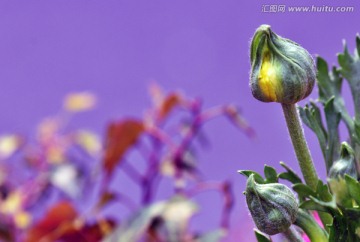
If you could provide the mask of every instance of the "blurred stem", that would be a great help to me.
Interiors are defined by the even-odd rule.
[[[289,240],[287,241],[294,242],[304,242],[304,241],[299,232],[297,231],[296,230],[292,225],[288,230],[283,233],[283,235]]]
[[[145,205],[149,204],[152,200],[154,196],[154,188],[155,182],[159,175],[159,150],[161,150],[161,143],[158,139],[154,138],[152,138],[152,151],[149,160],[147,170],[145,174],[142,178],[142,204]]]
[[[320,227],[320,226],[315,220],[313,216],[301,209],[300,208],[296,220],[294,224],[295,225],[301,228],[307,235],[310,238],[311,242],[328,242],[328,235],[325,230]]]
[[[230,225],[230,217],[234,204],[234,195],[232,191],[232,186],[230,182],[228,181],[224,181],[226,182],[202,182],[198,184],[192,189],[185,194],[189,197],[192,197],[196,195],[204,192],[213,190],[217,191],[221,194],[224,203],[221,217],[221,221],[220,226],[225,229],[229,229]]]
[[[282,106],[287,125],[292,142],[297,158],[299,164],[305,181],[307,185],[309,185],[312,189],[316,191],[318,180],[318,176],[315,169],[308,146],[305,139],[302,126],[299,117],[296,106],[295,104],[282,104]]]

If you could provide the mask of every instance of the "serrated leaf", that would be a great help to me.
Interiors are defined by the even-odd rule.
[[[272,242],[271,237],[266,234],[262,232],[257,229],[254,229],[255,235],[258,242]]]
[[[276,171],[273,167],[265,165],[264,169],[264,173],[266,180],[265,182],[268,183],[277,183],[278,181],[277,173]]]

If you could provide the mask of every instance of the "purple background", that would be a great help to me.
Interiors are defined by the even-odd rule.
[[[102,133],[108,120],[126,115],[135,115],[141,117],[143,109],[149,104],[147,86],[153,79],[168,90],[181,89],[190,96],[202,97],[208,107],[219,104],[234,103],[241,106],[243,114],[257,132],[257,139],[250,140],[221,118],[204,127],[212,144],[211,149],[200,155],[201,166],[209,179],[213,180],[229,178],[234,182],[237,195],[237,206],[232,218],[232,234],[239,236],[238,241],[253,237],[251,230],[253,224],[249,222],[243,194],[245,179],[236,173],[237,169],[253,169],[261,172],[264,163],[278,167],[278,162],[282,160],[298,170],[279,104],[262,104],[253,98],[248,87],[249,62],[248,57],[250,38],[257,27],[264,23],[272,25],[274,31],[301,44],[313,54],[319,54],[333,64],[337,63],[335,53],[342,50],[342,39],[346,39],[352,51],[355,40],[355,34],[360,31],[360,4],[358,0],[301,1],[297,0],[271,1],[260,0],[252,1],[229,0],[133,1],[76,1],[64,0],[28,1],[0,1],[0,134],[7,132],[33,133],[36,125],[43,117],[53,114],[60,109],[63,96],[68,92],[88,90],[96,93],[100,99],[99,107],[94,111],[82,114],[75,118],[74,125],[84,126]],[[354,13],[261,13],[261,5],[277,3],[289,6],[304,5],[343,5],[356,7]],[[210,194],[199,197],[199,201],[205,202],[202,208],[203,213],[194,220],[194,226],[203,229],[215,228],[220,211],[213,210],[221,201],[217,195]],[[317,142],[313,134],[305,129],[317,168],[323,170],[324,166]],[[316,90],[312,96],[316,97]]]

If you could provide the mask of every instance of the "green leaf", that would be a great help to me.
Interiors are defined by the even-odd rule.
[[[278,178],[279,178],[290,181],[290,182],[294,184],[298,183],[302,183],[302,181],[300,177],[290,168],[283,162],[280,162],[280,165],[285,168],[287,172],[285,172],[278,174]]]
[[[317,197],[322,200],[328,202],[334,201],[332,200],[334,199],[327,184],[322,184],[324,183],[320,180],[319,179],[316,192],[318,195]]]
[[[303,209],[319,211],[320,212],[325,212],[329,213],[334,216],[339,214],[336,203],[334,199],[332,201],[328,202],[326,202],[319,200],[312,196],[310,196],[310,200],[304,201],[306,202],[301,203],[299,207]]]
[[[255,235],[258,242],[272,242],[271,238],[269,237],[271,236],[269,236],[264,233],[263,233],[257,229],[254,229]]]
[[[345,180],[347,185],[350,196],[355,200],[358,205],[360,205],[360,183],[356,180],[350,176],[346,174],[345,176]]]
[[[325,60],[318,56],[317,61],[317,67],[318,71],[317,78],[317,82],[319,89],[319,99],[324,105],[330,98],[334,97],[334,104],[336,111],[340,113],[342,118],[346,124],[350,134],[352,133],[353,127],[352,120],[345,106],[345,102],[341,95],[342,82],[342,78],[339,70],[334,67],[330,72],[327,64]]]
[[[238,173],[239,173],[247,177],[247,178],[251,176],[250,175],[254,174],[254,178],[257,183],[259,183],[264,184],[265,182],[261,175],[254,171],[248,170],[239,170]]]
[[[264,169],[264,173],[266,180],[265,182],[268,183],[276,183],[278,182],[278,178],[276,170],[273,167],[265,165]]]
[[[341,74],[348,82],[349,83],[352,94],[355,110],[355,114],[356,120],[360,120],[360,80],[359,75],[360,77],[360,62],[358,52],[359,54],[359,49],[358,45],[359,41],[357,36],[356,42],[357,48],[357,52],[356,54],[352,56],[350,55],[347,47],[345,43],[344,48],[344,52],[339,54],[338,55],[338,61],[340,65],[340,70],[339,70]]]
[[[320,57],[318,57],[317,60],[317,71],[318,69],[317,78],[317,82],[319,89],[319,100],[323,103],[324,103],[330,98],[333,96],[337,97],[339,102],[339,108],[342,109],[344,108],[344,102],[340,94],[341,93],[342,79],[339,74],[339,71],[333,68],[331,73],[329,70],[328,65],[326,61]]]
[[[303,198],[307,198],[311,196],[315,197],[317,196],[316,192],[312,190],[309,186],[301,183],[297,183],[299,184],[294,184],[292,187],[293,190],[298,193],[299,197]]]
[[[341,115],[340,112],[335,109],[334,102],[334,97],[332,97],[325,103],[325,107],[324,107],[327,125],[328,133],[328,141],[325,158],[327,171],[329,171],[330,168],[333,162],[334,161],[338,159],[340,154],[340,145],[338,129],[339,124],[341,119]]]
[[[324,158],[325,157],[327,142],[327,133],[324,127],[320,111],[316,104],[314,102],[310,102],[310,105],[307,104],[304,108],[299,107],[299,113],[302,120],[316,135],[318,139]]]

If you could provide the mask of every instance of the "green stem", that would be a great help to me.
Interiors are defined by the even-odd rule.
[[[296,104],[282,104],[284,114],[289,132],[292,142],[297,158],[299,164],[304,178],[307,185],[309,185],[315,192],[317,189],[317,184],[319,179],[312,160],[311,155],[304,136],[303,130],[300,119],[298,114]],[[324,225],[331,224],[333,219],[327,214],[323,213],[318,213]]]
[[[293,224],[301,228],[307,235],[310,238],[311,242],[328,242],[328,235],[325,230],[320,227],[319,225],[310,214],[301,209],[300,208],[296,220]]]
[[[282,106],[287,125],[292,142],[297,158],[299,164],[304,178],[307,185],[309,185],[312,189],[316,191],[316,187],[319,179],[314,166],[309,149],[306,142],[304,135],[302,126],[299,117],[296,106],[295,104],[282,104]]]
[[[293,226],[291,226],[287,231],[283,232],[283,234],[287,239],[288,241],[293,242],[304,242],[304,241],[299,232],[295,230]]]

